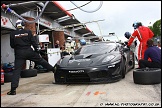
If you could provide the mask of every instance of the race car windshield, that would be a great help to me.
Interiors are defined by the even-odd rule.
[[[109,52],[114,49],[115,49],[116,45],[114,44],[101,44],[99,45],[93,45],[85,46],[80,49],[78,53],[81,54],[90,54],[88,53],[93,54],[104,53]]]

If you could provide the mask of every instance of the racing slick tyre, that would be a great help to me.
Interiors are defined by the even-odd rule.
[[[121,65],[122,67],[121,72],[122,78],[125,78],[126,71],[125,60],[123,57],[123,61]]]
[[[32,77],[37,76],[37,69],[24,69],[23,71],[22,69],[21,76],[23,78]]]
[[[133,72],[133,77],[134,83],[138,84],[149,85],[153,84],[157,84],[161,83],[161,69],[159,68],[143,68],[139,69],[135,69]]]
[[[4,75],[4,82],[11,82],[12,80],[13,72],[5,72]]]

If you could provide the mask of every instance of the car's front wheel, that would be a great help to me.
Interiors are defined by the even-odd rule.
[[[124,57],[122,61],[123,61],[121,64],[121,74],[122,78],[125,78],[126,68],[125,64],[125,60]]]

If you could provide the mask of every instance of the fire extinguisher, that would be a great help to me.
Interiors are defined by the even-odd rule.
[[[4,71],[1,67],[1,85],[4,85]]]

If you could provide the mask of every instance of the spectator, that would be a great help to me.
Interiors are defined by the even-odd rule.
[[[55,48],[60,48],[58,39],[55,44]]]
[[[158,48],[162,49],[161,48],[161,45],[159,41],[158,40],[158,45],[157,43]]]

